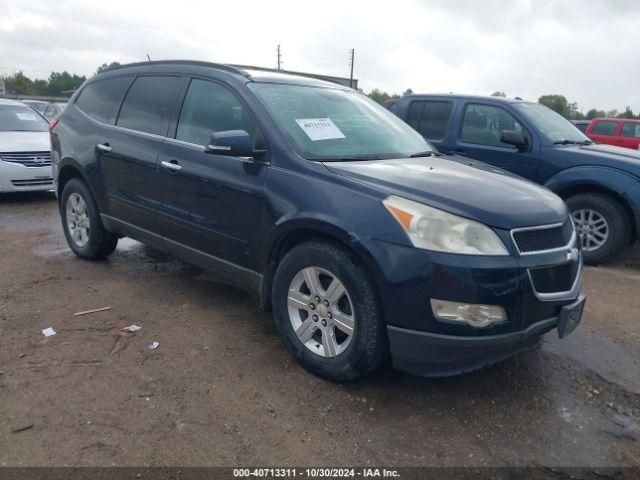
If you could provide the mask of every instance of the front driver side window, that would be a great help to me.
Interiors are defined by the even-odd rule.
[[[231,130],[244,130],[254,139],[256,128],[253,120],[237,97],[226,88],[216,83],[198,79],[192,79],[182,107],[176,134],[176,139],[199,145],[207,145],[212,132]]]
[[[500,141],[502,131],[506,130],[510,130],[525,134],[521,125],[513,116],[500,108],[485,105],[475,104],[468,104],[465,109],[461,134],[461,141],[467,143],[499,147],[516,148],[511,145]]]

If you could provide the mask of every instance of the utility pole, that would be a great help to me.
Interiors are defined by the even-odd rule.
[[[277,46],[277,69],[280,70],[281,70],[281,46],[279,43]]]
[[[355,50],[352,48],[350,51],[350,88],[353,88],[353,76],[354,64]]]

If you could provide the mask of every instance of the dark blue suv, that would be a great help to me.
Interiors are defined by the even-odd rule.
[[[292,354],[310,371],[338,381],[355,379],[374,369],[391,356],[395,367],[425,375],[449,375],[481,367],[536,344],[541,335],[553,329],[563,337],[579,323],[585,299],[580,293],[582,261],[574,226],[564,202],[554,194],[530,182],[481,164],[471,166],[465,158],[441,155],[404,122],[357,91],[313,79],[198,62],[170,61],[128,65],[102,73],[86,82],[51,126],[53,167],[63,227],[70,248],[81,258],[100,259],[114,252],[119,237],[128,236],[218,273],[227,281],[259,294],[263,308],[273,310],[279,333]]]
[[[596,264],[607,262],[638,238],[640,231],[640,152],[619,147],[595,144],[571,123],[545,106],[516,99],[450,95],[428,95],[417,94],[404,96],[390,109],[420,133],[441,152],[464,156],[496,166],[542,184],[563,198],[571,210],[582,245],[585,263]]]

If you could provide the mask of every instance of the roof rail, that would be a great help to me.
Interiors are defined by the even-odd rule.
[[[149,65],[169,65],[173,64],[182,65],[194,65],[215,68],[239,74],[246,77],[251,77],[248,73],[236,67],[229,65],[210,62],[190,60],[158,60],[156,61],[150,61],[130,63],[116,66],[109,68],[102,73],[125,68]]]

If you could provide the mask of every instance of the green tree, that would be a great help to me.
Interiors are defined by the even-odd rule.
[[[610,110],[606,112],[606,117],[609,118],[614,118],[618,116],[619,114],[618,110],[614,108],[615,109]]]
[[[630,106],[627,106],[624,112],[620,113],[618,116],[618,118],[627,119],[633,119],[636,117],[635,116]]]
[[[17,73],[1,77],[5,80],[5,89],[7,93],[22,95],[32,95],[37,93],[34,87],[33,81],[24,75],[22,71],[15,72]]]
[[[603,118],[606,116],[606,112],[602,110],[598,110],[595,108],[591,108],[586,114],[585,118],[589,120],[591,120],[595,118]]]
[[[496,91],[492,93],[491,96],[496,97],[501,97],[506,98],[506,94],[504,92],[500,91]]]
[[[104,63],[97,68],[96,74],[98,74],[110,69],[121,65],[119,62],[115,61],[108,64]]]
[[[409,95],[413,94],[413,90],[410,88],[408,88],[408,90],[407,88],[403,94],[404,95]]]
[[[388,100],[394,97],[395,97],[395,95],[391,95],[386,92],[380,90],[376,88],[367,94],[367,96],[378,103],[382,105],[383,104]]]
[[[582,114],[577,109],[577,105],[575,102],[571,103],[562,95],[544,95],[539,98],[538,102],[546,106],[568,119],[578,119],[582,117]]]
[[[48,80],[47,93],[51,95],[58,96],[66,95],[75,90],[86,80],[85,76],[72,75],[65,71],[61,72],[52,72]]]

